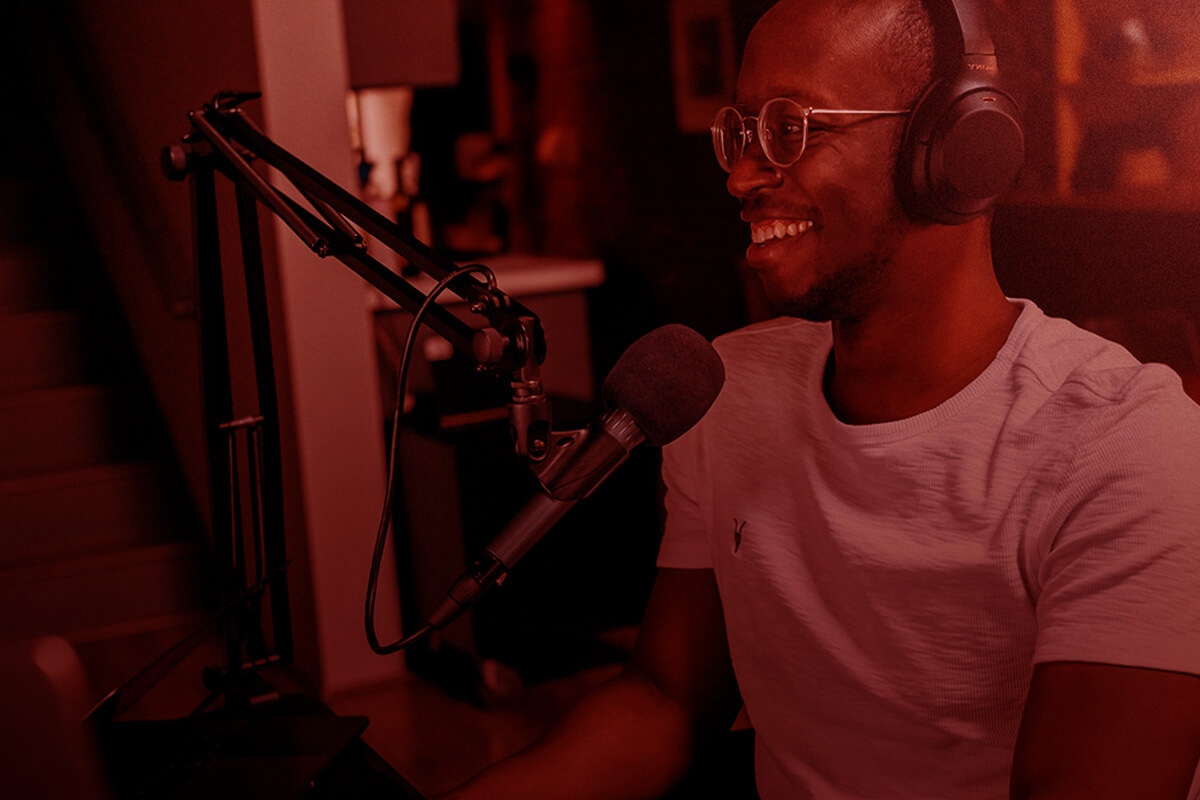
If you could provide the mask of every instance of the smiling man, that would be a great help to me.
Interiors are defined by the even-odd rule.
[[[1200,798],[1194,777],[1200,746],[1200,414],[1169,369],[1140,364],[1121,348],[1004,295],[993,273],[989,237],[990,207],[1019,164],[1019,122],[1004,92],[987,88],[960,120],[966,146],[951,134],[934,160],[925,157],[926,86],[979,61],[963,56],[977,41],[976,11],[963,0],[926,9],[916,0],[783,0],[758,22],[747,45],[733,104],[713,121],[714,147],[750,231],[746,259],[780,317],[718,338],[728,380],[705,420],[663,452],[668,517],[657,581],[631,664],[541,741],[465,786],[456,797],[586,798],[654,797],[666,792],[728,727],[742,703],[754,728],[756,785],[763,800],[899,798],[1171,798]],[[963,189],[941,186],[943,166]]]
[[[728,190],[743,203],[742,219],[749,223],[752,243],[745,255],[777,312],[820,321],[861,315],[878,300],[886,274],[881,267],[892,260],[913,227],[902,211],[892,185],[901,133],[922,86],[909,87],[897,98],[897,80],[877,65],[901,56],[872,46],[872,30],[881,24],[903,26],[899,19],[883,20],[871,8],[848,8],[816,16],[806,7],[775,6],[755,30],[740,72],[735,106],[719,111],[713,128],[719,160],[731,174]],[[759,136],[758,147],[771,150],[774,160],[741,157],[760,128],[770,132],[765,143]],[[832,59],[825,49],[801,45],[826,39],[840,44],[846,57]],[[914,72],[928,77],[932,71],[931,55],[914,48],[923,61],[913,64]],[[808,146],[814,152],[832,149],[837,157],[800,159]],[[787,185],[772,185],[785,178]]]

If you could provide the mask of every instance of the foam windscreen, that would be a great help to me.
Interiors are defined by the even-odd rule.
[[[671,324],[656,329],[638,339],[623,353],[604,381],[602,395],[607,406],[626,410],[634,419],[652,445],[661,446],[671,442],[699,422],[719,394],[725,378],[723,362],[709,342],[697,332],[683,325]]]

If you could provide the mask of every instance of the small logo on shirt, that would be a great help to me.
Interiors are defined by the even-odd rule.
[[[734,522],[733,539],[734,543],[733,552],[737,553],[740,547],[743,539],[743,532],[746,526],[747,522],[738,520],[737,518],[734,518]]]

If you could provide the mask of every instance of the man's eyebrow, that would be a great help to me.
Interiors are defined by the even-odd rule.
[[[839,106],[829,104],[807,94],[784,88],[780,88],[776,91],[766,93],[760,102],[754,104],[753,99],[745,99],[738,96],[735,92],[730,105],[740,110],[754,110],[759,108],[769,100],[781,97],[789,99],[804,107],[821,108],[838,108]]]

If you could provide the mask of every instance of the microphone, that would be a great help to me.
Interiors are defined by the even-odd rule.
[[[725,378],[724,365],[711,345],[698,333],[686,326],[674,324],[661,327],[641,337],[623,353],[605,380],[601,392],[606,410],[599,420],[583,431],[552,435],[551,455],[533,468],[544,490],[532,498],[500,532],[480,557],[449,589],[445,600],[426,620],[433,629],[441,629],[463,613],[487,590],[502,583],[512,568],[577,502],[589,496],[643,441],[660,447],[676,439],[700,421],[719,394]]]

